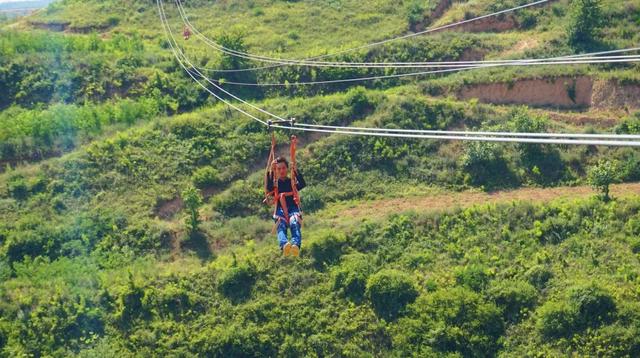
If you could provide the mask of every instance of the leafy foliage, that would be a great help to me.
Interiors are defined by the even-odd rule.
[[[594,166],[590,170],[588,178],[590,185],[595,189],[599,191],[605,201],[610,200],[609,191],[610,184],[617,182],[618,172],[618,167],[617,162],[604,160],[601,160]]]
[[[589,49],[596,41],[600,39],[600,31],[605,24],[606,19],[603,13],[601,0],[572,0],[569,16],[569,20],[567,24],[567,31],[570,45],[578,49]]]
[[[410,276],[400,271],[394,270],[383,270],[369,277],[367,282],[366,293],[374,309],[379,316],[387,320],[394,320],[401,314],[406,305],[414,301],[418,295],[415,285]]]

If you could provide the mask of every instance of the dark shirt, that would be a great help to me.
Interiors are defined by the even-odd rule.
[[[278,179],[278,190],[279,194],[285,193],[289,193],[293,191],[291,181],[289,177],[282,179]],[[303,189],[306,185],[303,177],[301,172],[297,170],[296,174],[297,182],[297,190],[299,191]],[[298,208],[296,204],[292,195],[285,197],[288,210],[289,211],[295,208]],[[273,182],[273,176],[270,172],[267,175],[267,191],[269,192],[273,191],[274,187]],[[280,203],[278,201],[278,207],[280,207]]]

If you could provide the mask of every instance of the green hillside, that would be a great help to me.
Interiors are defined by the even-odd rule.
[[[216,100],[194,82],[174,58],[153,0],[59,0],[33,15],[0,22],[0,357],[206,357],[407,357],[640,356],[640,150],[630,147],[470,142],[324,134],[295,131],[300,143],[298,162],[308,185],[301,193],[304,218],[301,258],[282,257],[273,230],[272,208],[262,203],[264,167],[271,141],[266,127]],[[640,134],[640,66],[637,62],[490,68],[368,81],[298,86],[291,83],[401,74],[401,69],[323,68],[280,66],[254,71],[209,73],[226,89],[270,112],[305,123],[426,130]],[[284,0],[182,0],[191,23],[205,35],[236,50],[291,60],[320,56],[526,4],[519,0],[420,1]],[[325,59],[350,62],[464,61],[555,57],[637,47],[640,42],[640,0],[559,0],[446,30],[348,52]],[[181,49],[200,68],[231,70],[269,65],[219,53],[192,34],[189,40],[182,39],[183,22],[173,1],[163,2]],[[290,131],[275,130],[278,154],[287,154]],[[233,85],[229,82],[290,84],[265,87]],[[248,105],[234,101],[240,108],[256,114]]]

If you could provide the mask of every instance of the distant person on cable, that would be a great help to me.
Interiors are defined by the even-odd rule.
[[[277,157],[272,163],[271,170],[266,173],[266,188],[268,193],[272,193],[276,202],[275,211],[273,217],[276,223],[277,236],[280,248],[284,256],[299,256],[301,244],[301,229],[302,215],[300,207],[296,201],[300,201],[297,195],[297,191],[302,190],[306,185],[303,176],[298,170],[294,161],[291,165],[292,172],[295,173],[296,189],[295,191],[292,185],[292,180],[288,177],[289,165],[288,161],[282,157]],[[287,228],[291,229],[291,242],[289,242],[287,235]],[[273,179],[276,174],[277,181]]]

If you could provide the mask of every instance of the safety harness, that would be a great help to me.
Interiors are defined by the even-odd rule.
[[[279,193],[278,180],[275,165],[275,152],[276,142],[275,135],[271,126],[275,123],[287,123],[293,126],[295,119],[286,121],[281,121],[275,122],[269,121],[268,125],[271,135],[271,147],[265,171],[265,181],[264,185],[265,191],[265,196],[263,203],[270,205],[274,205],[274,210],[273,217],[277,219],[274,227],[274,231],[279,223],[283,218],[277,215],[278,203],[284,212],[284,220],[289,224],[289,213],[286,201],[286,197],[293,196],[294,202],[302,214],[301,202],[297,186],[298,184],[296,162],[296,156],[297,136],[291,135],[290,153],[290,158],[291,182],[292,192]],[[268,186],[269,175],[273,181],[273,190],[269,191]]]

